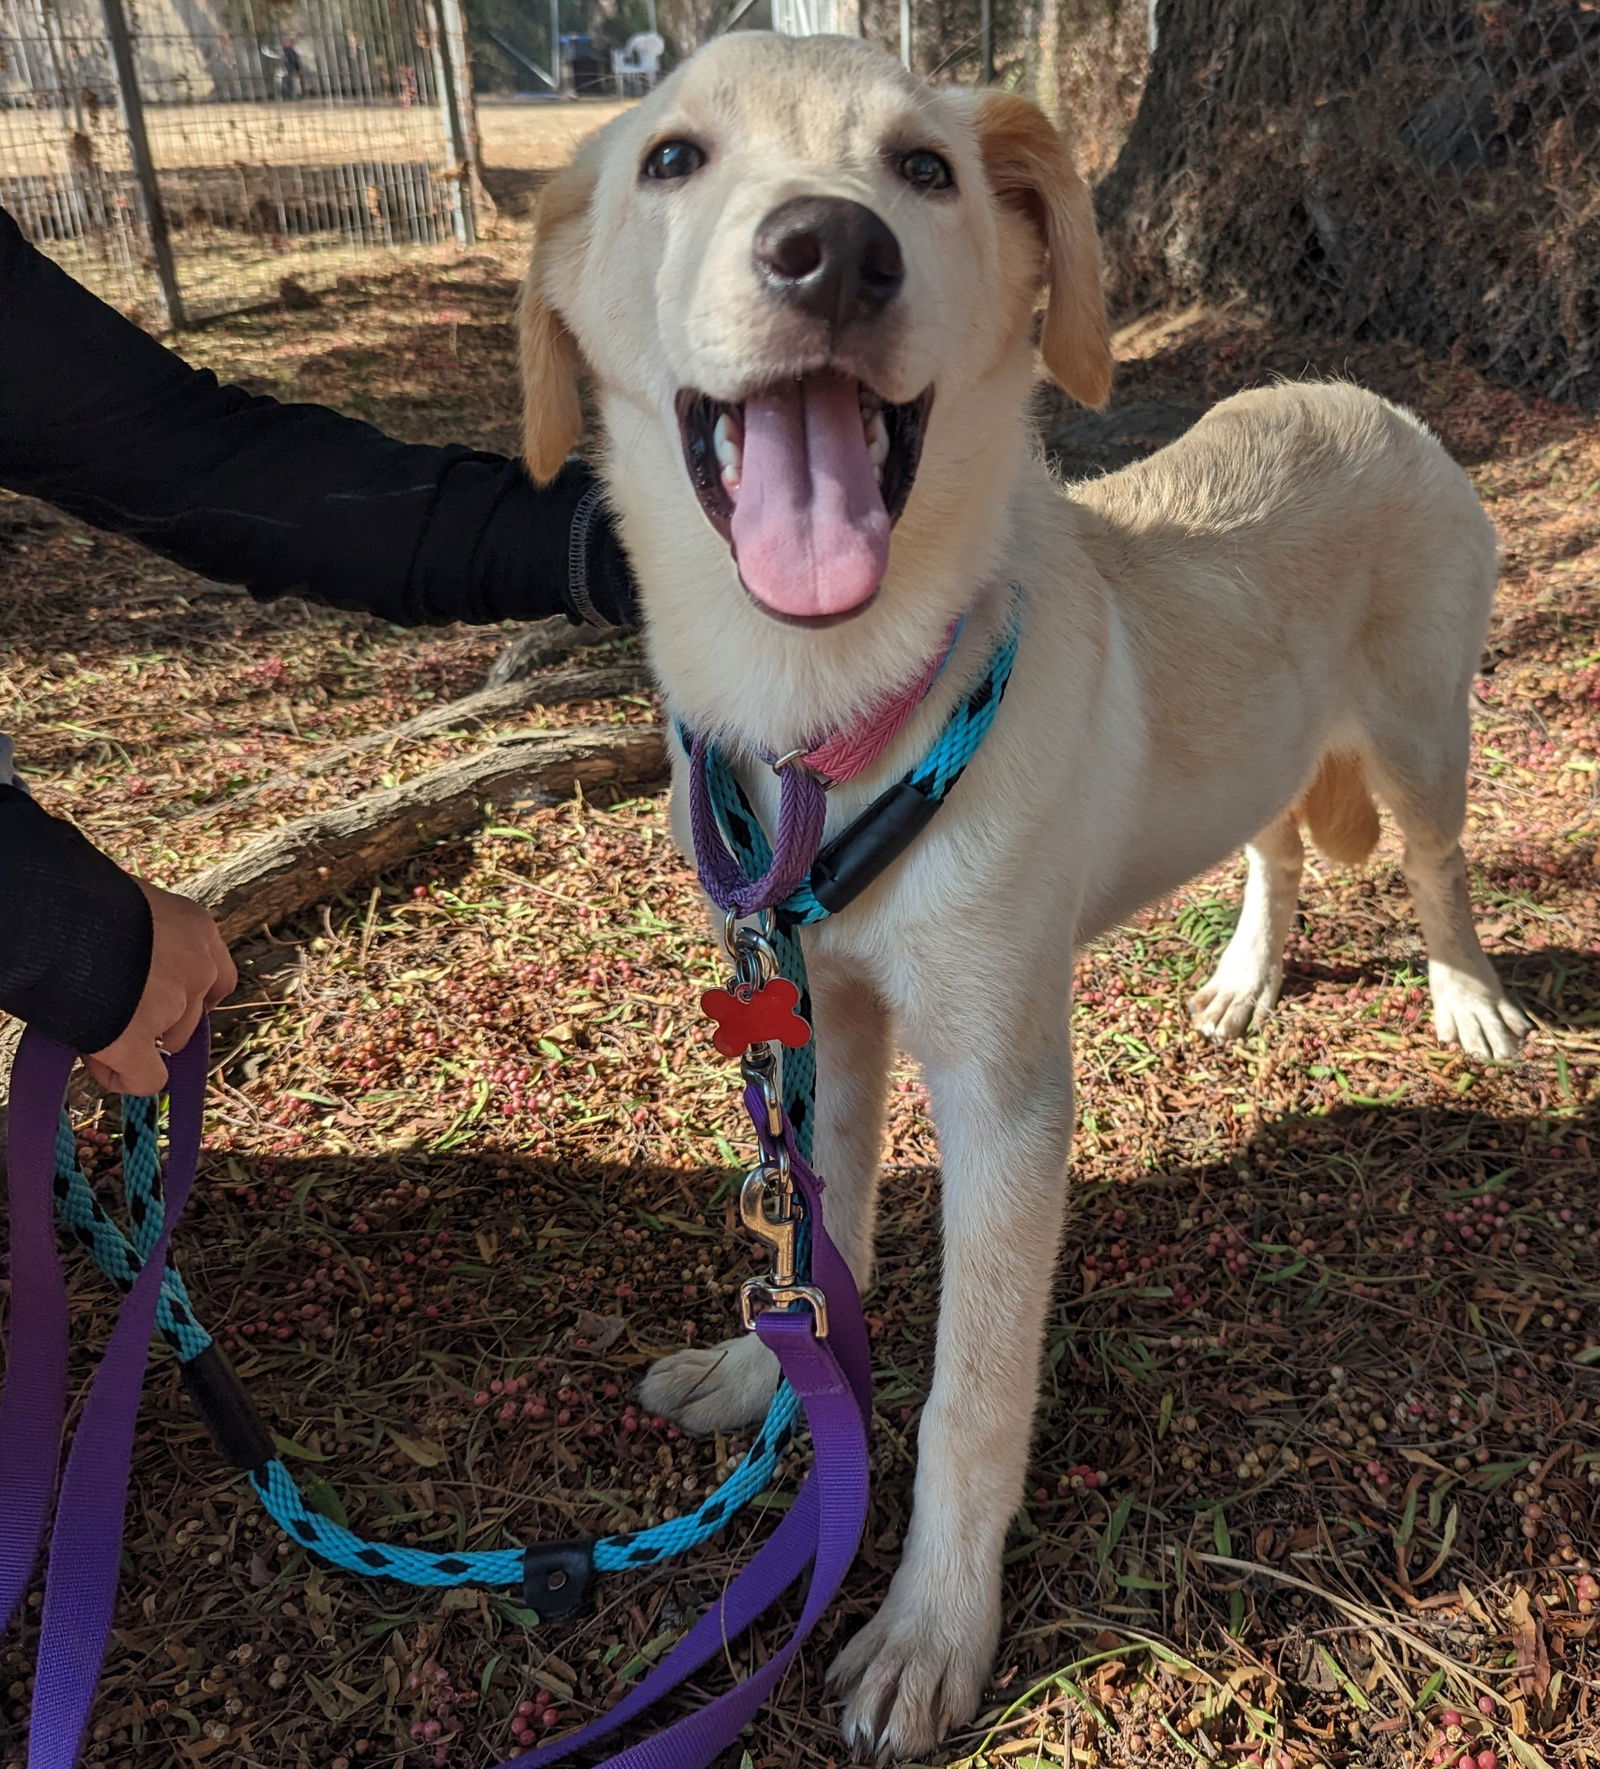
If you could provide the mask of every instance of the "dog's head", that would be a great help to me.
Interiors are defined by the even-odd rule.
[[[1039,345],[1047,372],[1083,403],[1101,405],[1109,387],[1110,357],[1090,201],[1055,130],[1035,106],[1008,94],[930,88],[864,41],[747,33],[717,39],[590,143],[545,190],[522,312],[527,466],[539,480],[552,476],[579,434],[581,365],[594,374],[606,418],[611,477],[625,514],[667,540],[660,501],[735,560],[724,618],[744,619],[738,581],[765,615],[796,625],[834,624],[896,597],[917,567],[990,546],[1002,509],[973,520],[973,500],[1003,501],[1024,444],[1031,316],[1041,289],[1047,294]]]

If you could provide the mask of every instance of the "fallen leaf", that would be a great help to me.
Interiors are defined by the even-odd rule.
[[[389,1436],[394,1445],[401,1453],[421,1467],[430,1468],[437,1466],[445,1460],[446,1452],[441,1446],[425,1440],[416,1440],[391,1429]]]
[[[1535,1702],[1542,1702],[1550,1684],[1550,1666],[1547,1648],[1538,1619],[1534,1616],[1529,1595],[1525,1588],[1518,1588],[1511,1601],[1512,1637],[1516,1654],[1518,1677]]]
[[[604,1353],[617,1343],[626,1329],[626,1317],[605,1317],[588,1310],[580,1310],[576,1316],[571,1337],[586,1341],[588,1350]]]

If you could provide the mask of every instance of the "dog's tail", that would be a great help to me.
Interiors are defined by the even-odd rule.
[[[1334,862],[1355,865],[1366,859],[1378,842],[1380,828],[1376,806],[1367,785],[1360,757],[1352,752],[1329,752],[1323,756],[1317,774],[1296,809],[1317,847]]]

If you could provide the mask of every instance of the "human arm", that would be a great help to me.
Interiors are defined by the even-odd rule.
[[[370,425],[319,406],[282,403],[219,383],[211,372],[191,367],[82,287],[28,242],[11,216],[0,208],[0,486],[42,498],[103,530],[123,534],[210,578],[242,584],[261,599],[290,593],[408,625],[538,619],[558,614],[604,626],[632,623],[632,578],[589,468],[571,462],[549,487],[535,488],[515,460],[460,447],[400,443]]]

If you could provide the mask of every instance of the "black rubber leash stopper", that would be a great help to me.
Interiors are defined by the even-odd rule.
[[[272,1432],[258,1414],[245,1387],[217,1345],[213,1343],[196,1356],[181,1363],[178,1372],[189,1399],[222,1456],[240,1470],[255,1473],[278,1455]]]
[[[525,1551],[523,1565],[522,1604],[545,1620],[564,1618],[579,1609],[587,1597],[594,1576],[593,1541],[570,1540],[533,1546]]]

